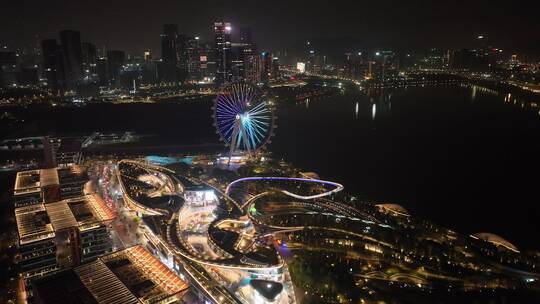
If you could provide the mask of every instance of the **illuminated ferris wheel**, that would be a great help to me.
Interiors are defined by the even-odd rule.
[[[275,128],[275,117],[269,105],[265,95],[255,86],[251,84],[243,82],[227,84],[221,88],[214,102],[213,111],[214,124],[221,138],[230,148],[230,155],[240,152],[245,152],[252,154],[264,148],[267,143],[269,143]]]

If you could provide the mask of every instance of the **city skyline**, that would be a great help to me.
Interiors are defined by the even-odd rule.
[[[7,1],[0,12],[0,157],[0,304],[142,303],[149,304],[369,304],[540,303],[540,249],[534,232],[540,231],[540,194],[536,176],[540,170],[540,21],[527,2],[479,1],[296,1],[166,0],[151,2],[121,0],[84,2],[63,0],[39,1]]]
[[[474,48],[474,38],[482,33],[492,44],[515,51],[531,53],[538,51],[540,38],[535,33],[539,32],[540,26],[532,10],[528,9],[526,3],[511,5],[500,2],[479,1],[464,5],[460,3],[441,4],[425,3],[421,1],[359,4],[348,1],[341,1],[335,4],[332,10],[321,9],[323,4],[306,2],[285,3],[279,2],[253,4],[245,1],[232,3],[217,1],[181,2],[164,1],[153,7],[140,6],[143,3],[118,1],[100,5],[87,6],[82,4],[57,1],[28,5],[24,2],[9,2],[1,14],[0,25],[4,28],[18,27],[17,31],[5,31],[0,34],[0,42],[19,47],[33,45],[36,34],[42,39],[57,37],[59,30],[70,29],[81,31],[83,41],[93,41],[99,46],[105,45],[110,49],[118,49],[137,54],[149,49],[155,52],[159,50],[161,27],[163,23],[179,24],[179,32],[189,35],[200,36],[203,41],[212,41],[212,29],[207,25],[220,20],[229,21],[234,24],[233,35],[238,26],[251,26],[261,48],[272,50],[284,50],[297,48],[303,42],[310,39],[334,41],[339,51],[355,48],[425,49],[430,48]],[[16,12],[23,11],[32,22],[19,22]]]

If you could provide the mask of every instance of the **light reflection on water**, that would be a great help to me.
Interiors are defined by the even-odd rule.
[[[525,182],[528,186],[533,181],[519,179],[508,181],[507,176],[524,176],[540,170],[536,155],[540,154],[540,146],[535,138],[540,130],[539,105],[532,100],[478,86],[463,85],[457,86],[377,90],[373,89],[351,94],[329,96],[321,99],[312,99],[308,109],[304,103],[280,107],[280,127],[270,148],[272,152],[301,168],[308,168],[327,178],[343,182],[350,192],[365,195],[368,199],[389,200],[411,208],[419,216],[424,216],[451,228],[472,233],[483,230],[497,231],[498,223],[505,219],[508,211],[492,210],[490,218],[473,212],[458,224],[451,219],[464,216],[459,211],[474,205],[475,211],[513,200],[516,192],[524,202],[538,197],[533,190],[518,183]],[[535,229],[526,221],[511,224],[519,227],[508,233],[510,241],[528,243],[526,239],[519,237],[525,228]],[[458,191],[447,194],[449,185]],[[499,189],[496,195],[492,189]]]

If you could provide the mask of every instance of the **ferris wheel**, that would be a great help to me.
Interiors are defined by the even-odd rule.
[[[265,95],[254,85],[244,82],[227,84],[221,88],[214,102],[213,111],[214,124],[220,137],[230,148],[230,155],[240,152],[245,152],[252,154],[264,148],[267,143],[269,143],[275,128],[275,117],[269,105]]]

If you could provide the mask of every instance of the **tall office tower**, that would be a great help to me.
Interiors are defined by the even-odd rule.
[[[348,78],[353,78],[354,72],[354,55],[351,53],[345,53],[343,63],[341,76]]]
[[[362,79],[365,75],[365,66],[364,55],[361,51],[356,53],[345,53],[343,63],[341,76],[348,78],[355,79]]]
[[[231,24],[227,22],[217,22],[214,24],[215,42],[215,59],[217,71],[216,72],[216,79],[215,83],[218,85],[221,85],[227,82],[230,82],[232,77],[231,63],[232,59],[231,44],[231,30],[232,32]]]
[[[43,63],[44,74],[47,80],[47,84],[50,89],[54,92],[62,92],[64,89],[65,76],[64,71],[64,61],[63,57],[62,50],[55,39],[47,39],[42,41],[42,45]]]
[[[85,42],[83,43],[82,44],[82,63],[84,68],[88,70],[92,70],[96,65],[97,57],[97,50],[95,45],[91,43]]]
[[[108,84],[110,79],[109,80],[108,67],[108,62],[106,58],[107,57],[99,57],[96,62],[96,72],[98,76],[99,80],[99,85],[104,86]]]
[[[184,34],[178,34],[177,43],[176,41],[177,47],[177,61],[178,59],[177,66],[177,80],[182,81],[189,77],[189,67],[188,48],[189,40],[194,39],[191,37],[189,37]]]
[[[251,45],[253,42],[252,37],[252,33],[251,28],[247,27],[241,27],[239,33],[240,37],[240,43],[247,44]]]
[[[240,43],[241,45],[240,60],[243,60],[244,74],[243,76],[246,80],[253,77],[252,76],[248,77],[248,68],[253,65],[254,60],[253,55],[257,55],[257,48],[255,43],[253,42],[251,28],[247,27],[241,27],[240,30]],[[256,56],[257,65],[259,63],[260,57]],[[258,78],[260,79],[260,75]],[[259,71],[260,74],[260,68]]]
[[[34,38],[32,49],[32,52],[35,56],[40,57],[42,56],[41,42],[42,40],[39,35],[35,35]]]
[[[257,84],[261,82],[262,71],[261,66],[261,59],[260,55],[256,54],[250,54],[252,55],[247,55],[244,62],[245,68],[245,80],[249,82],[251,82]]]
[[[107,52],[108,72],[108,77],[110,81],[110,83],[115,84],[119,79],[119,77],[120,71],[125,60],[125,51],[111,50]]]
[[[397,76],[399,69],[399,61],[397,57],[395,52],[391,51],[377,51],[374,55],[373,59],[368,67],[368,77],[380,81],[387,81],[396,76]]]
[[[199,44],[199,68],[201,77],[208,79],[214,78],[216,73],[215,54],[215,48],[213,42],[208,42]]]
[[[0,51],[0,87],[6,87],[17,83],[17,76],[16,78],[17,70],[17,53],[10,51]]]
[[[153,59],[152,56],[152,52],[149,50],[145,50],[143,54],[144,56],[144,60],[147,61],[151,61]]]
[[[271,53],[267,52],[263,52],[261,58],[261,67],[262,73],[261,80],[262,82],[267,83],[272,77],[272,67],[273,57]]]
[[[163,73],[162,80],[168,82],[177,82],[178,78],[177,72],[178,58],[178,26],[175,24],[165,24],[163,28],[163,32],[161,35],[162,66]]]
[[[236,81],[244,80],[245,78],[244,45],[243,43],[231,43],[231,51],[232,55],[231,66],[231,79],[233,82]]]
[[[306,69],[307,71],[312,73],[316,73],[319,68],[318,66],[317,57],[315,52],[316,51],[311,49],[310,51],[309,49],[307,54],[306,61]]]
[[[76,87],[76,83],[80,80],[83,74],[82,71],[82,52],[80,32],[71,30],[65,30],[60,32],[60,39],[62,47],[64,58],[65,75],[68,88],[73,89]]]
[[[273,57],[271,62],[270,77],[271,79],[275,79],[279,77],[280,75],[280,67],[279,58],[274,56]]]
[[[196,79],[200,78],[200,54],[199,37],[187,37],[185,43],[186,41],[185,48],[185,56],[186,62],[187,74],[190,79]]]
[[[103,46],[97,48],[97,56],[98,60],[100,58],[106,58],[107,54],[107,47],[105,45],[101,45]]]

